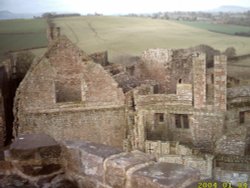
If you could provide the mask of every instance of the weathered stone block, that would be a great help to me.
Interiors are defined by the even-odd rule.
[[[43,134],[28,134],[26,135],[21,135],[11,144],[9,152],[10,154],[10,158],[20,160],[39,159],[41,158],[45,160],[47,159],[54,158],[59,158],[61,154],[61,148],[60,146],[54,139],[47,135]]]
[[[131,188],[178,188],[183,188],[187,186],[193,182],[198,181],[200,177],[198,171],[188,167],[184,167],[183,165],[166,163],[157,163],[148,166],[136,171],[136,172],[132,174],[131,181]]]
[[[43,134],[32,134],[28,135],[20,135],[11,145],[9,151],[4,152],[8,161],[12,161],[13,166],[20,171],[26,175],[31,176],[49,175],[57,173],[60,173],[62,169],[60,155],[61,157],[61,147],[54,139],[47,135]]]
[[[98,144],[90,142],[84,141],[74,141],[76,142],[70,141],[68,141],[64,143],[68,149],[70,149],[72,154],[77,153],[78,153],[77,156],[79,157],[72,156],[71,159],[76,157],[76,161],[79,166],[80,167],[78,167],[70,162],[68,163],[70,168],[71,169],[81,173],[83,175],[89,176],[95,178],[102,183],[104,174],[104,169],[103,164],[105,159],[115,154],[121,153],[123,151],[120,149],[108,146],[102,144]]]
[[[123,153],[119,155],[110,158],[105,161],[105,183],[110,186],[113,187],[117,188],[121,188],[125,187],[126,181],[126,171],[131,168],[137,165],[146,163],[155,160],[152,156],[146,154],[139,151],[134,151],[130,153]]]

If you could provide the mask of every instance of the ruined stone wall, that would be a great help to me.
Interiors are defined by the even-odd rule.
[[[97,108],[87,109],[76,107],[75,109],[71,108],[57,109],[53,110],[28,112],[23,118],[22,115],[19,119],[20,126],[19,127],[19,134],[24,133],[45,133],[51,136],[57,140],[86,140],[94,142],[101,143],[118,147],[122,148],[122,144],[125,134],[125,113],[123,108]]]
[[[246,146],[247,132],[247,128],[244,126],[237,126],[239,127],[232,129],[234,128],[229,129],[221,138],[216,141],[216,145],[215,152],[219,154],[232,155],[237,155],[244,156],[245,154]]]
[[[159,92],[162,93],[176,93],[176,83],[191,83],[192,79],[192,71],[190,71],[192,66],[191,53],[187,53],[183,50],[179,50],[157,49],[151,49],[144,52],[141,57],[142,61],[140,69],[142,69],[141,74],[142,79],[150,79],[155,80],[160,83]]]
[[[202,110],[194,107],[192,102],[193,98],[192,89],[192,84],[177,84],[177,94],[170,94],[166,95],[162,94],[151,94],[141,95],[138,93],[135,94],[135,108],[137,111],[135,121],[135,133],[138,143],[135,147],[138,147],[143,150],[145,149],[145,141],[148,140],[175,141],[179,141],[183,143],[190,143],[197,147],[211,152],[215,146],[215,141],[221,137],[225,128],[225,115],[223,112],[217,111],[211,106],[204,106]],[[176,126],[176,116],[185,115],[188,119],[188,124],[185,128],[183,122],[180,128]],[[155,115],[163,113],[162,122],[157,123],[155,120]]]
[[[97,52],[89,55],[94,61],[95,62],[103,66],[107,66],[109,64],[108,59],[108,52],[106,51],[102,52]]]
[[[202,111],[195,113],[190,117],[191,125],[193,128],[193,134],[192,136],[193,140],[193,144],[197,147],[209,152],[213,151],[215,147],[215,144],[216,140],[220,139],[224,133],[225,131],[224,127],[225,121],[224,123],[225,118],[223,113],[211,111]]]
[[[40,61],[33,65],[20,85],[15,98],[15,124],[18,133],[27,132],[45,132],[51,135],[58,140],[73,138],[78,139],[85,139],[98,142],[101,142],[117,146],[121,146],[124,135],[124,126],[125,122],[124,111],[124,94],[110,75],[104,70],[102,66],[91,61],[89,57],[75,46],[65,37],[61,37],[52,44],[48,51]]]
[[[137,111],[136,126],[136,130],[138,141],[138,145],[140,149],[144,149],[145,145],[144,144],[145,140],[150,139],[157,140],[174,141],[178,141],[186,143],[192,143],[193,145],[206,151],[211,151],[214,149],[216,140],[222,137],[224,129],[225,119],[225,114],[218,111],[214,111],[214,108],[210,109],[198,110],[192,107],[192,103],[178,103],[173,99],[164,101],[163,99],[167,99],[167,97],[174,96],[170,95],[164,96],[161,101],[156,101],[160,99],[160,97],[154,97],[155,95],[142,95],[135,98],[136,103],[135,103]],[[189,123],[188,128],[180,127],[176,127],[176,121],[175,116],[177,114],[183,115],[187,115]],[[156,113],[160,113],[164,114],[164,121],[155,125],[155,117],[154,117]],[[156,135],[153,137],[147,138],[148,131],[151,134]],[[172,103],[168,102],[166,101],[172,101]]]
[[[135,100],[137,104],[138,108],[142,108],[144,106],[148,106],[149,108],[150,104],[152,107],[161,105],[166,106],[170,105],[175,106],[177,105],[182,106],[180,105],[187,106],[192,106],[192,101],[190,98],[190,96],[180,95],[171,94],[167,95],[161,94],[152,94],[150,95],[139,95]]]

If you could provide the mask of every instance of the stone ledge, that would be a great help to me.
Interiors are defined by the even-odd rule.
[[[199,178],[200,175],[198,171],[188,167],[184,167],[183,165],[166,163],[155,163],[141,169],[132,174],[131,181],[131,188],[143,188],[141,187],[148,188],[172,188],[176,187],[180,188],[184,188],[190,184],[195,181],[198,181],[200,177]]]

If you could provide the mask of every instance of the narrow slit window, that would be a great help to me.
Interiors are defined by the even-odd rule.
[[[158,85],[154,85],[153,88],[153,93],[155,94],[159,94],[159,86]]]
[[[175,122],[176,128],[181,128],[182,127],[181,124],[181,116],[178,114],[176,114],[175,117]]]
[[[181,116],[183,117],[183,128],[188,129],[189,127],[189,123],[188,116],[186,115]]]
[[[240,112],[239,115],[240,124],[243,124],[245,121],[245,113],[244,112]]]

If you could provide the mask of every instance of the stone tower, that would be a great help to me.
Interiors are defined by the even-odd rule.
[[[204,53],[197,53],[193,58],[193,84],[194,108],[199,109],[204,108],[206,105],[206,57]]]
[[[226,111],[227,97],[227,58],[225,55],[221,55],[219,56],[215,56],[214,59],[214,105],[216,109]]]

